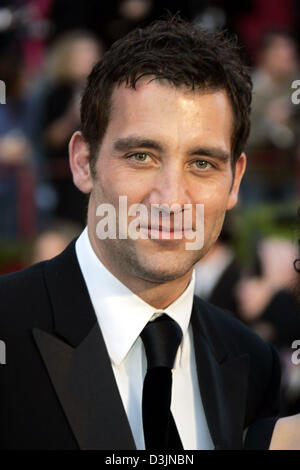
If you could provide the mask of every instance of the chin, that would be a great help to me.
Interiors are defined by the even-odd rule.
[[[193,267],[195,262],[190,259],[181,260],[174,254],[172,257],[168,256],[164,257],[163,255],[157,256],[153,256],[148,259],[144,257],[141,259],[136,259],[132,266],[137,276],[145,280],[160,283],[172,281],[180,278],[187,274]]]
[[[139,270],[139,277],[145,279],[143,280],[148,281],[161,284],[161,283],[173,281],[182,277],[187,273],[185,272],[180,271],[176,272],[167,270],[160,269],[158,270],[152,269],[143,268]]]

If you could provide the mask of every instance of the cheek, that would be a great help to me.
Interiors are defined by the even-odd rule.
[[[118,211],[119,196],[127,196],[127,206],[137,203],[141,203],[143,201],[148,190],[147,185],[142,179],[137,177],[129,172],[124,171],[119,168],[111,166],[105,166],[101,169],[101,165],[98,171],[98,180],[95,186],[98,198],[116,205],[115,206]]]
[[[225,211],[229,197],[230,184],[227,180],[223,185],[217,182],[205,185],[204,184],[199,187],[197,198],[193,198],[200,204],[204,204],[204,210],[208,217],[212,217],[216,215]]]
[[[126,178],[123,177],[118,170],[111,162],[107,161],[108,159],[103,156],[101,160],[99,157],[98,162],[96,169],[97,179],[95,183],[95,191],[99,199],[100,198],[111,203],[115,203],[115,201],[118,201],[118,196],[124,194],[124,190],[126,187]]]
[[[228,193],[224,195],[224,191],[218,193],[212,194],[210,198],[206,198],[203,202],[204,206],[204,230],[208,238],[213,237],[217,237],[222,227],[226,211],[226,207],[228,198]]]

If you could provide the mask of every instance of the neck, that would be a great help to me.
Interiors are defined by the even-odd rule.
[[[156,283],[150,283],[146,281],[140,280],[138,287],[136,281],[131,285],[130,280],[127,284],[120,279],[126,286],[143,300],[150,305],[157,309],[161,310],[165,309],[170,305],[184,292],[188,285],[192,276],[190,271],[187,276],[172,281],[166,282],[160,284]]]
[[[153,282],[134,276],[129,273],[119,269],[119,262],[117,267],[105,257],[105,253],[99,249],[98,245],[94,239],[92,233],[89,229],[89,239],[95,253],[104,266],[121,282],[130,290],[148,304],[154,307],[154,308],[162,310],[166,308],[176,300],[186,289],[191,279],[193,268],[183,276],[174,280],[160,283],[158,282]]]

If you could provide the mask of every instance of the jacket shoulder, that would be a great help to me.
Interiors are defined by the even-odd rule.
[[[44,267],[47,262],[47,260],[16,272],[0,276],[0,327],[2,331],[12,327],[18,328],[24,326],[30,327],[39,324],[39,320],[49,313],[50,306],[46,287],[44,279]]]
[[[201,316],[203,316],[204,323],[208,329],[210,334],[214,336],[215,341],[220,341],[231,354],[236,355],[245,353],[249,353],[254,360],[264,358],[266,362],[272,361],[274,353],[273,348],[270,343],[266,342],[240,320],[235,317],[231,312],[222,309],[196,296],[195,295],[194,300],[198,311]]]
[[[0,276],[0,295],[7,299],[11,296],[12,300],[17,297],[21,290],[24,294],[29,293],[27,288],[37,288],[37,283],[40,283],[43,279],[43,269],[45,262],[44,261],[31,266],[18,271]]]

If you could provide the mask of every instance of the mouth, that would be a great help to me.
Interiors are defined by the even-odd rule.
[[[158,226],[148,226],[148,230],[150,230],[152,229],[167,232],[181,232],[183,231],[182,228],[178,228],[170,226],[171,227],[165,226],[160,225]]]
[[[188,232],[192,231],[192,228],[173,227],[171,226],[169,227],[161,225],[155,226],[148,225],[148,226],[144,225],[146,226],[140,226],[140,230],[147,233],[149,237],[150,238],[157,239],[162,240],[160,239],[171,240],[179,240],[184,238],[184,234]]]

